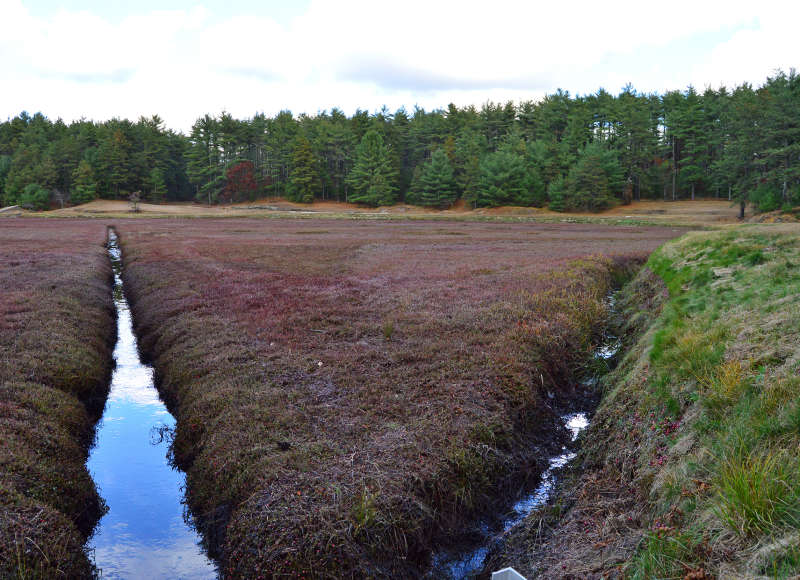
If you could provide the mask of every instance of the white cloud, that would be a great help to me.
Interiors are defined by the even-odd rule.
[[[782,7],[778,6],[773,10],[765,10],[758,20],[758,25],[752,28],[738,31],[729,39],[714,48],[703,65],[698,67],[694,73],[699,87],[708,84],[714,87],[724,85],[730,88],[746,80],[756,85],[761,83],[767,75],[771,76],[779,68],[788,73],[791,68],[800,68],[800,44],[797,39],[797,23],[800,18],[800,4],[792,3]]]
[[[90,12],[61,10],[45,17],[34,17],[20,0],[0,0],[0,118],[38,109],[51,117],[104,119],[114,116],[134,118],[159,113],[171,127],[187,130],[199,115],[226,110],[241,118],[262,110],[271,115],[282,109],[311,113],[337,106],[349,113],[358,107],[374,110],[385,104],[391,109],[417,104],[428,107],[535,98],[560,86],[573,92],[589,92],[601,86],[615,92],[627,81],[647,91],[750,81],[757,85],[778,66],[787,70],[800,62],[800,48],[790,27],[800,16],[800,6],[769,0],[756,3],[731,0],[722,8],[715,2],[676,0],[658,10],[640,1],[545,3],[502,0],[449,2],[410,0],[401,4],[370,0],[333,1],[315,0],[294,20],[281,24],[265,13],[232,13],[220,19],[201,6],[186,10],[165,10],[126,15],[112,22]],[[703,45],[702,38],[716,38],[716,44]],[[683,48],[700,46],[696,52]]]

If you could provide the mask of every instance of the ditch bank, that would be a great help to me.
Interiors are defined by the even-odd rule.
[[[109,580],[135,578],[163,579],[185,577],[201,580],[217,578],[215,568],[202,551],[197,533],[184,512],[184,475],[169,463],[168,446],[174,423],[159,397],[153,383],[153,369],[142,363],[122,282],[123,259],[115,231],[108,229],[108,252],[114,275],[113,295],[117,321],[117,340],[113,351],[114,367],[109,395],[102,418],[97,424],[95,440],[87,465],[109,508],[93,533],[88,547],[99,576]]]
[[[604,377],[616,367],[619,354],[641,333],[642,312],[657,312],[660,306],[658,298],[663,293],[656,277],[646,267],[637,273],[630,270],[618,271],[615,289],[606,296],[603,330],[596,335],[591,355],[577,364],[573,375],[577,381],[570,397],[559,401],[557,406],[563,426],[570,434],[566,442],[558,429],[554,438],[561,446],[557,453],[549,457],[546,470],[537,474],[536,487],[518,490],[518,495],[504,498],[505,503],[499,503],[497,513],[478,522],[470,534],[465,534],[463,542],[435,553],[432,566],[425,578],[442,578],[463,579],[488,577],[492,571],[507,567],[508,556],[504,551],[509,539],[525,531],[527,519],[550,506],[570,480],[569,474],[577,471],[574,462],[580,448],[579,437],[589,426],[602,394],[601,385]]]
[[[615,501],[623,501],[627,507],[633,505],[637,498],[626,497],[628,489],[621,489],[616,493],[613,486],[600,490],[594,489],[590,495],[583,478],[587,470],[587,452],[593,446],[588,442],[600,440],[598,424],[604,422],[602,409],[595,415],[602,396],[615,376],[614,370],[618,363],[628,364],[629,352],[658,316],[668,297],[667,289],[662,280],[646,265],[614,295],[614,307],[608,319],[609,351],[607,345],[600,345],[601,352],[614,355],[605,372],[596,375],[594,394],[591,410],[591,419],[576,436],[571,449],[570,461],[559,464],[548,494],[513,527],[507,528],[493,539],[481,567],[473,577],[488,579],[492,571],[510,566],[531,578],[538,578],[543,576],[543,563],[550,560],[552,578],[572,578],[562,565],[571,553],[576,561],[581,561],[586,554],[575,555],[575,547],[587,530],[586,512],[574,506],[578,497],[584,500],[586,509],[593,513],[608,508],[609,503],[619,509]],[[579,577],[598,566],[589,560],[583,563]],[[546,539],[552,541],[552,546],[544,547]]]
[[[800,571],[800,462],[796,451],[800,443],[800,330],[800,227],[784,225],[731,228],[723,231],[691,233],[658,249],[627,292],[646,305],[629,313],[628,325],[640,337],[632,342],[618,366],[604,381],[602,402],[583,440],[582,449],[552,502],[534,513],[503,539],[487,560],[487,571],[511,566],[528,578],[683,578],[690,580],[721,578],[794,578]]]
[[[501,548],[506,535],[515,533],[517,527],[533,512],[542,508],[550,502],[555,491],[560,486],[562,473],[576,456],[578,437],[588,426],[597,401],[596,392],[598,378],[614,365],[619,343],[614,335],[606,334],[604,343],[596,351],[592,374],[583,378],[580,383],[586,390],[586,396],[581,398],[571,412],[561,416],[561,421],[570,434],[569,441],[562,444],[557,454],[549,457],[546,469],[538,475],[536,487],[532,489],[524,488],[517,490],[522,493],[517,496],[508,496],[498,501],[498,511],[476,523],[470,533],[464,534],[460,543],[452,544],[448,538],[449,545],[433,553],[431,568],[424,578],[460,580],[480,577],[488,565],[489,557]],[[556,437],[555,441],[561,441],[562,437]]]
[[[114,312],[110,297],[111,271],[104,249],[105,226],[92,222],[57,223],[31,219],[22,224],[12,222],[2,223],[0,254],[0,578],[90,578],[95,572],[83,545],[106,508],[85,466],[96,423],[105,405],[112,365],[111,352],[115,335]]]

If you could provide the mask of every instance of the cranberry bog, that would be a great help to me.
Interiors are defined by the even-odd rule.
[[[94,425],[105,403],[111,364],[110,350],[115,331],[110,289],[111,270],[105,250],[106,226],[98,222],[30,219],[14,220],[0,220],[0,576],[26,578],[88,577],[93,570],[82,546],[105,508],[85,465]]]
[[[419,575],[428,565],[432,548],[452,540],[478,516],[509,500],[544,468],[546,451],[567,436],[557,411],[578,395],[573,376],[590,351],[605,318],[604,298],[617,277],[634,271],[658,245],[680,233],[674,229],[566,224],[481,224],[461,222],[376,222],[339,220],[135,220],[116,223],[123,249],[124,278],[141,346],[156,368],[160,390],[178,423],[172,449],[174,462],[187,471],[188,501],[226,577],[278,576],[346,577]]]

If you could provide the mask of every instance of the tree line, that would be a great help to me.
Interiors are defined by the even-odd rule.
[[[81,203],[97,198],[121,199],[136,191],[146,201],[199,201],[211,204],[248,201],[267,196],[282,196],[294,201],[335,200],[378,206],[400,202],[443,208],[461,199],[475,208],[504,205],[545,206],[562,211],[599,210],[635,199],[691,199],[709,196],[753,203],[761,212],[800,203],[800,77],[793,71],[776,73],[757,89],[746,83],[734,88],[674,91],[663,94],[641,94],[629,85],[615,96],[602,89],[591,95],[573,96],[561,89],[537,101],[498,103],[432,110],[358,111],[349,117],[337,108],[311,116],[283,111],[271,118],[261,114],[241,121],[226,113],[198,118],[188,135],[168,130],[158,116],[131,121],[115,119],[101,123],[84,120],[68,123],[25,113],[0,124],[0,198],[4,205],[21,204],[38,208]]]

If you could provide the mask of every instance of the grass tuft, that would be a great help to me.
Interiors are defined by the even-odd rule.
[[[761,452],[752,451],[748,454],[738,453],[722,461],[716,483],[717,494],[715,507],[723,521],[732,529],[744,536],[753,536],[757,534],[772,533],[786,526],[800,528],[800,462],[795,455],[789,456],[783,451]]]

